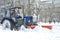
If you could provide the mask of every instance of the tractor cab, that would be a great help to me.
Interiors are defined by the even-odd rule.
[[[4,18],[10,18],[11,19],[13,17],[17,17],[15,18],[20,17],[22,17],[23,16],[21,7],[13,7],[11,8],[7,8],[5,9]]]
[[[16,7],[8,9],[10,10],[10,15],[16,17],[22,17],[23,15],[21,7]]]

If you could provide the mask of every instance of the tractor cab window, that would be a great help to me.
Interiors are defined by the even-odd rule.
[[[21,16],[20,13],[21,12],[19,8],[17,8],[16,7],[15,12],[18,16]]]
[[[10,15],[9,10],[5,10],[5,15],[6,17],[10,17]]]
[[[17,14],[20,14],[20,12],[18,8],[16,8],[15,11]]]
[[[10,10],[11,15],[13,15],[14,14],[14,10]]]
[[[10,17],[15,17],[16,16],[15,11],[11,9],[10,12]]]
[[[23,17],[22,9],[16,8],[15,11],[16,15],[19,16]]]

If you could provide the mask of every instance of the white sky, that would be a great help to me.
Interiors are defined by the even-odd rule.
[[[43,1],[48,1],[46,0],[40,0]]]

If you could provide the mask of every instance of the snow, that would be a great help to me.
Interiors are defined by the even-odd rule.
[[[8,30],[3,30],[2,27],[2,25],[0,25],[0,40],[60,40],[60,23],[55,22],[57,23],[55,23],[51,22],[53,23],[48,23],[41,22],[37,23],[38,25],[33,29],[28,29],[24,28],[23,24],[22,27],[20,30],[21,31],[13,31],[6,29]],[[52,30],[50,30],[46,28],[42,28],[41,25],[52,25],[53,26]]]

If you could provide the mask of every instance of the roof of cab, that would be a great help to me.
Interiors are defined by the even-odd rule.
[[[8,9],[17,9],[15,8],[21,9],[21,7],[12,7]]]

